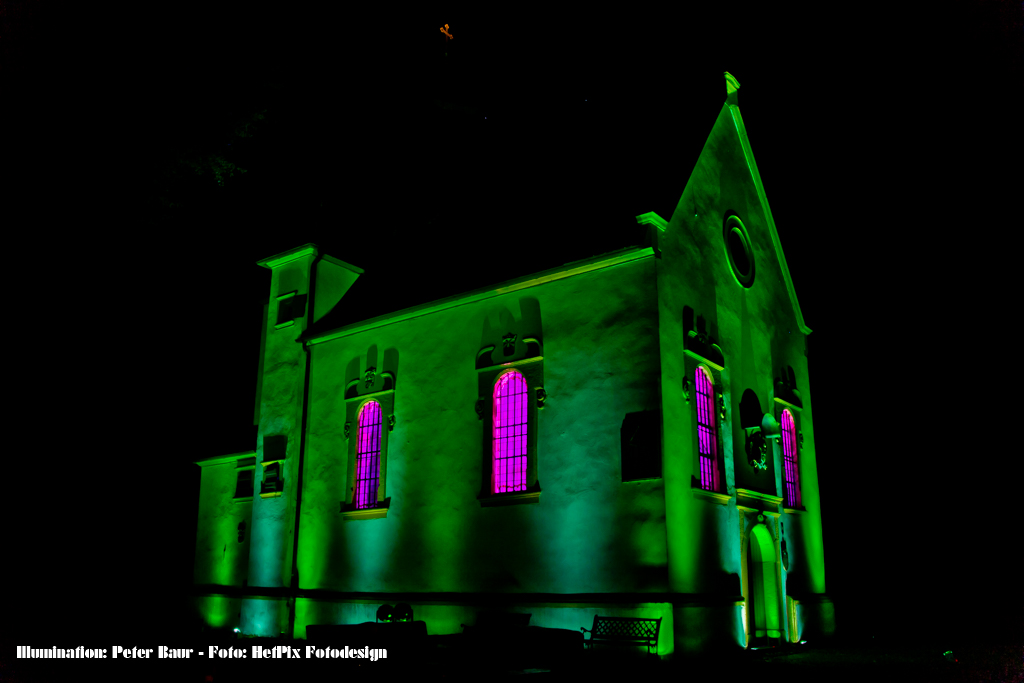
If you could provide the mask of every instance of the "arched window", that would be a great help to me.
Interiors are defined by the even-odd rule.
[[[792,415],[788,409],[783,411],[781,423],[783,453],[784,457],[784,476],[785,484],[784,491],[785,499],[784,506],[794,508],[800,507],[800,494],[797,456],[797,443],[795,425]]]
[[[527,455],[528,407],[528,390],[526,381],[522,374],[514,370],[501,375],[495,383],[493,394],[493,442],[492,493],[525,491],[527,487],[527,473],[528,459]]]
[[[718,459],[718,450],[714,394],[712,380],[709,372],[703,367],[697,367],[696,374],[697,417],[701,482],[701,487],[706,490],[719,492],[723,489]]]
[[[382,412],[380,404],[375,401],[369,401],[360,408],[358,420],[355,489],[354,501],[356,509],[376,508],[380,468],[382,421]]]

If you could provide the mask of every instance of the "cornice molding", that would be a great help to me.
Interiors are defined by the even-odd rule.
[[[316,244],[310,243],[301,246],[257,261],[257,265],[269,269],[273,269],[291,261],[310,255],[316,257],[318,253],[318,248]]]
[[[204,468],[210,466],[231,463],[249,457],[255,457],[255,451],[246,451],[244,452],[221,456],[215,456],[195,461],[192,463]]]
[[[737,498],[745,498],[767,502],[771,504],[780,505],[783,501],[782,497],[742,488],[736,488],[736,492]]]
[[[378,506],[373,508],[358,509],[348,506],[342,501],[340,511],[341,516],[347,521],[352,521],[366,519],[386,518],[390,506],[391,498],[387,498],[378,502]]]
[[[733,498],[730,494],[710,491],[697,487],[691,488],[692,497],[704,499],[709,502],[721,505],[727,505]]]
[[[481,507],[496,507],[509,505],[539,503],[541,492],[538,488],[538,490],[506,494],[493,494],[489,496],[483,496],[478,499],[480,503]]]
[[[484,372],[512,368],[537,362],[543,361],[543,356],[536,356],[485,367],[477,368],[477,372],[481,373]]]

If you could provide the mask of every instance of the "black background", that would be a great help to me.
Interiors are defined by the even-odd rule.
[[[70,633],[104,645],[108,635],[186,634],[198,488],[197,459],[255,448],[252,417],[261,312],[270,278],[254,261],[308,242],[367,271],[342,303],[353,320],[482,286],[637,242],[635,216],[652,210],[669,219],[724,100],[723,70],[738,78],[743,115],[807,324],[828,593],[836,600],[838,629],[845,635],[929,640],[1005,634],[1021,624],[1020,592],[1012,560],[1019,560],[1016,371],[1019,264],[1022,41],[1020,6],[1011,2],[963,2],[902,10],[846,3],[802,12],[761,3],[644,16],[626,11],[555,16],[537,9],[351,12],[321,7],[260,7],[222,2],[121,16],[112,10],[72,28],[31,2],[7,3],[5,62],[9,148],[7,171],[9,393],[4,562],[15,607],[2,618],[10,640]],[[246,169],[218,185],[208,170],[213,157]],[[437,28],[446,22],[455,39],[447,44]]]

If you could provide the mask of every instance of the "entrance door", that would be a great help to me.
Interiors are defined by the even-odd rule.
[[[764,525],[758,524],[751,530],[749,548],[749,584],[751,615],[750,633],[755,640],[777,639],[782,637],[781,625],[779,613],[779,595],[776,564],[777,560],[773,540],[769,531]]]

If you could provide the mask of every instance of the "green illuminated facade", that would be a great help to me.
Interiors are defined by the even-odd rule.
[[[259,262],[273,273],[262,346],[256,450],[203,461],[195,574],[197,611],[210,627],[303,638],[307,625],[372,621],[379,604],[408,602],[432,634],[457,633],[481,608],[530,612],[532,625],[574,629],[591,625],[594,615],[663,617],[660,655],[826,636],[833,630],[832,604],[825,595],[824,561],[804,323],[736,101],[737,84],[728,76],[728,96],[670,221],[649,213],[637,218],[650,229],[648,243],[334,330],[320,331],[314,324],[338,305],[362,271],[307,245]],[[512,368],[524,376],[529,389],[526,489],[515,493],[491,494],[492,392],[497,379]],[[359,408],[370,399],[379,403],[384,416],[376,507],[358,510],[353,502]],[[701,462],[700,401],[713,401],[718,491]],[[785,409],[791,419],[797,495],[787,494],[782,424]],[[711,393],[701,394],[694,381],[709,378]]]

